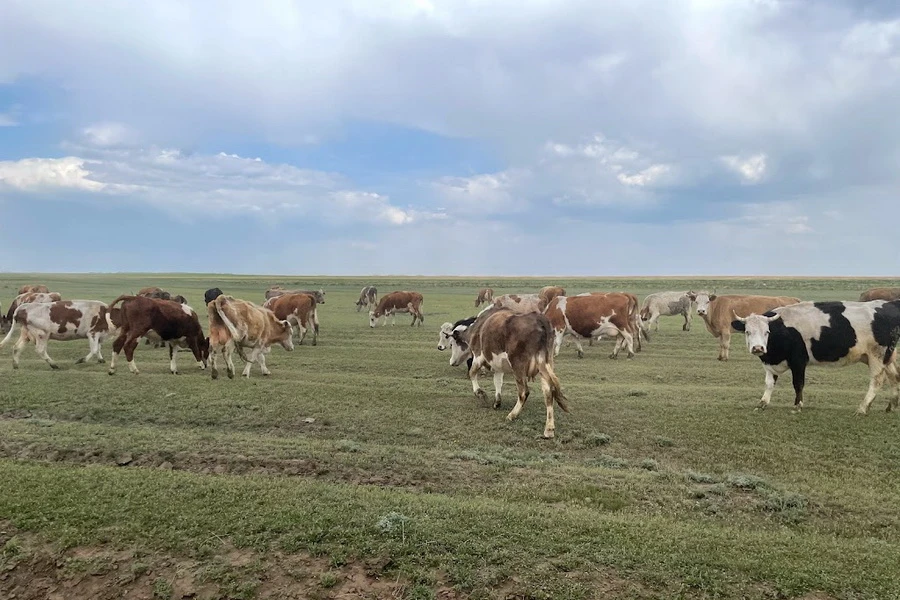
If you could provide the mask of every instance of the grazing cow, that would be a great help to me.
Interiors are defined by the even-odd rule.
[[[375,306],[377,303],[377,287],[369,285],[362,288],[359,298],[356,304],[356,309],[358,313],[362,308],[370,305]]]
[[[542,300],[545,308],[554,298],[561,296],[565,296],[566,292],[565,288],[557,286],[545,286],[539,290],[538,295]]]
[[[49,288],[45,285],[39,284],[35,284],[27,285],[27,284],[20,287],[18,291],[18,295],[29,293],[49,293]]]
[[[895,386],[894,398],[888,402],[887,411],[900,407],[900,371],[895,361],[895,349],[900,337],[900,301],[847,302],[803,302],[765,312],[736,318],[731,325],[736,329],[744,332],[749,351],[760,358],[765,370],[765,391],[757,408],[765,408],[769,404],[777,377],[789,369],[792,375],[796,411],[802,408],[806,366],[811,365],[842,366],[858,363],[868,364],[870,379],[868,390],[857,410],[857,414],[867,414],[871,403],[886,378]]]
[[[140,373],[134,361],[134,353],[140,338],[153,331],[161,342],[173,342],[170,346],[170,370],[173,375],[178,373],[175,358],[177,354],[175,347],[186,347],[191,350],[197,362],[205,364],[208,353],[208,342],[204,335],[196,312],[188,305],[181,305],[171,301],[135,295],[121,295],[109,305],[113,321],[121,330],[113,345],[113,355],[108,372],[112,376],[115,372],[117,355],[124,350],[130,371],[135,374]],[[121,309],[115,308],[121,302]]]
[[[227,295],[222,295],[208,304],[210,356],[211,375],[213,379],[218,379],[217,352],[221,351],[225,359],[228,378],[234,378],[235,368],[231,358],[235,349],[246,362],[242,375],[249,378],[253,362],[259,364],[262,373],[265,377],[271,373],[265,363],[265,354],[269,352],[271,346],[277,343],[289,352],[294,349],[292,327],[289,321],[279,319],[272,311],[247,301],[239,300]],[[242,350],[250,347],[250,352],[247,357]]]
[[[871,288],[861,294],[859,301],[864,302],[875,300],[894,301],[900,300],[900,288]]]
[[[546,308],[547,304],[538,294],[505,294],[494,299],[491,305],[481,312],[484,312],[493,308],[507,308],[518,314],[533,312],[541,312]]]
[[[314,290],[285,290],[280,286],[273,286],[266,291],[265,296],[265,300],[266,300],[286,294],[305,294],[312,295],[318,304],[325,304],[325,293],[324,289]]]
[[[108,306],[103,302],[87,300],[69,300],[42,303],[23,303],[16,310],[13,316],[13,324],[7,336],[0,342],[0,346],[5,345],[12,337],[18,324],[21,328],[21,334],[14,347],[13,360],[13,368],[18,369],[21,351],[29,340],[34,340],[36,353],[54,369],[58,369],[57,365],[47,353],[48,340],[60,340],[89,339],[90,351],[87,356],[79,359],[76,364],[84,363],[94,357],[102,364],[103,360],[100,348],[102,341],[114,331],[115,327],[110,318]]]
[[[268,299],[262,306],[272,311],[278,319],[289,321],[292,325],[296,323],[298,334],[298,343],[302,345],[306,333],[309,329],[313,329],[313,346],[317,345],[317,339],[319,332],[319,324],[316,309],[317,304],[315,298],[309,294],[301,293],[288,293]]]
[[[417,320],[420,327],[424,322],[424,317],[421,311],[421,305],[423,301],[423,295],[417,292],[403,291],[394,291],[383,296],[374,309],[369,313],[370,327],[374,328],[376,324],[377,319],[383,318],[382,326],[386,325],[388,316],[392,316],[392,327],[396,322],[396,313],[408,313],[413,315],[411,326],[416,325]]]
[[[735,314],[739,317],[744,317],[752,313],[761,314],[778,307],[799,303],[799,298],[744,295],[724,295],[706,294],[701,292],[689,294],[690,299],[697,304],[697,312],[702,318],[708,330],[719,342],[718,361],[725,361],[729,360],[730,341],[732,333],[732,323]]]
[[[468,345],[468,330],[475,322],[477,317],[473,316],[465,319],[461,319],[453,323],[446,322],[441,327],[439,335],[439,342],[437,348],[440,352],[449,347],[451,351],[450,361],[450,365],[453,366],[461,364],[462,360],[466,360],[467,367],[471,367],[472,361],[471,351]],[[460,338],[465,345],[458,344],[453,333],[458,333]]]
[[[12,325],[13,320],[13,316],[17,308],[23,304],[32,303],[48,303],[62,300],[60,294],[53,292],[26,292],[19,295],[12,301],[6,314],[0,318],[0,332],[6,333]]]
[[[476,397],[483,399],[486,395],[478,382],[479,371],[485,365],[494,373],[495,395],[494,408],[500,408],[504,373],[511,373],[515,376],[518,395],[517,403],[507,416],[507,420],[513,420],[519,415],[529,395],[528,380],[540,375],[546,408],[546,418],[543,436],[550,439],[555,435],[554,400],[564,412],[569,412],[567,401],[561,390],[560,382],[553,369],[554,334],[552,326],[546,316],[538,313],[517,314],[507,308],[482,314],[470,328],[468,342],[464,341],[460,331],[454,330],[453,335],[456,342],[471,353],[473,361],[469,369],[469,374]]]
[[[640,315],[643,327],[648,332],[652,326],[655,331],[659,331],[659,317],[664,316],[675,316],[680,315],[684,317],[683,331],[690,331],[692,320],[692,307],[693,303],[690,297],[695,292],[683,291],[685,292],[671,291],[650,294],[645,298],[640,310]],[[708,296],[706,292],[702,292]]]
[[[481,288],[478,293],[474,305],[476,308],[480,306],[485,303],[492,303],[494,295],[494,290],[489,287]]]
[[[590,340],[602,336],[615,337],[616,343],[610,358],[615,359],[623,346],[627,349],[628,359],[634,356],[634,338],[640,331],[635,331],[634,318],[636,311],[636,297],[626,293],[596,293],[571,297],[560,296],[554,299],[544,312],[552,325],[555,333],[555,344],[554,355],[558,355],[564,336],[569,335],[574,339],[579,358],[583,357],[582,339]]]
[[[215,288],[211,288],[207,290],[204,294],[204,304],[208,305],[212,301],[216,299],[216,298],[224,293],[220,288],[216,287]]]

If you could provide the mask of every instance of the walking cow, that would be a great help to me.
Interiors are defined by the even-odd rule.
[[[424,323],[424,318],[420,308],[423,301],[423,295],[417,292],[403,291],[394,291],[382,297],[375,308],[369,313],[370,323],[370,327],[374,328],[378,319],[383,318],[382,326],[387,325],[387,316],[392,316],[392,325],[396,324],[396,313],[408,313],[413,315],[411,326],[416,325],[417,321],[420,326]]]
[[[701,292],[688,294],[692,301],[696,302],[698,314],[702,317],[708,330],[719,342],[718,361],[727,361],[729,357],[730,343],[732,332],[732,323],[735,313],[739,318],[754,313],[760,314],[778,307],[794,304],[800,302],[799,298],[789,297],[779,297],[744,295],[724,295],[706,294]]]

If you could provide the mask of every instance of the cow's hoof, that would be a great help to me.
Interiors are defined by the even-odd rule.
[[[108,375],[113,376],[115,374],[115,370],[109,370],[108,373]]]
[[[234,372],[228,372],[228,374],[227,374],[229,379],[234,379],[235,375]]]
[[[629,353],[627,356],[628,359],[633,359],[635,357],[635,353],[631,352],[633,353]]]
[[[13,368],[14,370],[18,370],[19,369],[19,365],[15,363],[13,363]]]
[[[176,369],[175,371],[170,371],[172,375],[179,375],[179,373]]]
[[[51,363],[50,364],[51,369],[56,370],[60,369],[59,368],[59,366],[55,364]]]
[[[617,354],[611,354],[610,353],[609,358],[614,360],[617,359]]]
[[[82,364],[85,362],[86,362],[84,357],[77,359],[75,362],[76,366],[78,364]]]
[[[268,377],[272,374],[269,372],[265,372],[261,374],[265,377]],[[249,375],[248,376],[249,378]]]
[[[577,350],[577,357],[580,359],[584,357],[584,352],[579,350],[578,352]]]
[[[486,394],[483,389],[478,389],[478,390],[474,392],[474,394],[478,399],[483,400],[486,398]]]
[[[493,403],[492,408],[495,409],[499,409],[501,406],[501,401],[498,399]]]
[[[312,343],[312,346],[317,346],[317,342],[315,339]]]
[[[211,373],[211,377],[213,380],[217,380],[218,378],[218,372],[215,372],[215,371]]]
[[[105,364],[106,362],[106,360],[105,359],[101,357],[102,358],[98,358],[97,362],[99,363],[97,364]]]
[[[868,416],[868,411],[865,409],[861,409],[860,407],[855,413],[856,416]]]
[[[551,431],[545,431],[543,434],[543,438],[546,439],[552,439],[556,436],[555,435],[554,431],[550,430]]]

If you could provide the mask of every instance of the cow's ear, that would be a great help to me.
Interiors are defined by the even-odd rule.
[[[732,328],[739,332],[745,332],[745,323],[739,320],[733,320],[731,324]]]
[[[709,300],[712,301],[716,299],[717,297],[717,295],[716,294],[712,294],[709,296]]]

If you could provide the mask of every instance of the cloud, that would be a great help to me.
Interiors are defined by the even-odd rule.
[[[13,127],[19,125],[18,121],[12,114],[6,113],[0,113],[0,127]]]
[[[87,127],[82,130],[83,137],[88,144],[102,148],[128,145],[132,145],[137,139],[137,135],[122,123],[107,122],[93,124]]]
[[[27,191],[53,190],[58,188],[89,191],[101,191],[106,187],[104,183],[91,178],[92,172],[85,168],[87,161],[76,157],[66,157],[57,159],[45,158],[33,158],[16,161],[0,161],[0,191],[4,187]]]
[[[766,173],[767,163],[767,157],[765,153],[760,153],[744,158],[734,155],[725,156],[721,157],[721,161],[731,170],[740,175],[744,183],[748,183],[752,184],[759,183],[764,177]]]

